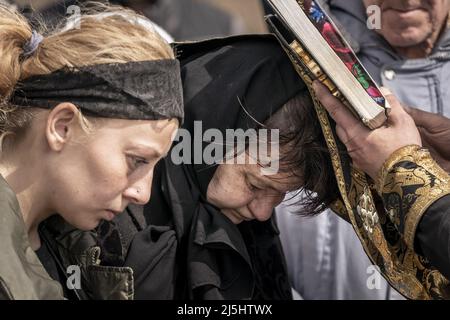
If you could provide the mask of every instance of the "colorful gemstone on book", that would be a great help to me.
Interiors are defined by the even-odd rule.
[[[348,69],[355,77],[371,98],[379,105],[384,108],[386,106],[384,97],[383,96],[371,78],[362,66],[351,49],[348,46],[322,9],[314,0],[305,0],[300,3],[304,9],[309,19],[318,30],[336,54],[344,63]]]

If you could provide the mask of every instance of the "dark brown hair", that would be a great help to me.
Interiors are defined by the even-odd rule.
[[[301,205],[298,213],[302,215],[316,215],[322,212],[334,201],[339,197],[339,193],[333,169],[329,152],[309,93],[306,89],[290,100],[276,113],[266,121],[265,125],[269,128],[276,128],[280,130],[280,172],[286,172],[290,176],[294,176],[302,183],[298,185],[298,193],[304,192],[297,205]]]

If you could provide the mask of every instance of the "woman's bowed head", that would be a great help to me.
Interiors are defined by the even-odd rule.
[[[102,219],[111,220],[131,203],[143,205],[149,201],[154,165],[167,154],[176,131],[183,117],[181,84],[178,64],[169,45],[152,30],[135,22],[137,15],[129,11],[112,9],[106,15],[93,11],[82,16],[80,29],[63,28],[40,37],[20,14],[0,6],[0,79],[1,113],[0,122],[1,146],[0,173],[16,195],[33,250],[40,247],[38,228],[39,223],[56,212],[77,229],[87,230],[95,228]],[[132,81],[136,75],[140,82]]]
[[[289,191],[306,190],[301,201],[303,215],[319,214],[338,197],[337,186],[329,154],[308,88],[294,68],[291,61],[274,36],[225,38],[219,42],[204,43],[194,47],[179,45],[180,56],[184,84],[186,120],[184,126],[188,133],[183,136],[183,141],[174,146],[175,154],[179,154],[180,149],[197,150],[196,154],[191,153],[185,158],[195,164],[186,166],[204,199],[236,224],[252,220],[265,221],[271,218],[275,207],[282,202]],[[195,139],[199,119],[206,134]],[[213,161],[209,161],[204,155],[208,155],[215,148]],[[186,136],[195,137],[184,142]],[[215,113],[210,112],[213,104]],[[221,99],[216,99],[219,92]]]
[[[288,192],[299,190],[304,190],[305,194],[301,201],[303,215],[313,215],[322,212],[331,202],[337,198],[337,188],[330,161],[321,129],[313,109],[313,103],[307,90],[303,90],[293,97],[265,122],[264,127],[278,131],[276,145],[269,139],[262,139],[258,145],[267,144],[263,160],[272,159],[271,168],[266,168],[260,160],[261,155],[254,161],[251,150],[247,149],[235,157],[236,164],[230,165],[223,164],[219,165],[208,185],[207,194],[208,201],[216,206],[234,223],[254,220],[265,221],[271,218],[274,210],[285,198]],[[277,168],[277,172],[271,172],[272,168]]]

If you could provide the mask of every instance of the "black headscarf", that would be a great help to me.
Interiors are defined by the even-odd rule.
[[[238,226],[233,224],[220,210],[206,201],[206,189],[216,168],[205,165],[175,165],[168,157],[159,164],[155,172],[151,200],[143,209],[148,226],[136,235],[130,245],[125,265],[134,268],[136,299],[191,298],[196,299],[291,299],[291,293],[277,229],[273,221],[261,222],[244,222]],[[265,121],[288,101],[306,88],[295,71],[289,59],[275,38],[268,36],[243,36],[223,39],[217,39],[194,44],[182,44],[174,47],[181,62],[185,104],[185,122],[183,127],[192,132],[194,120],[202,120],[203,130],[214,128],[221,130],[254,128]],[[129,208],[130,215],[136,214],[140,209]],[[124,226],[119,223],[119,229],[124,230]]]
[[[182,44],[175,47],[182,65],[182,75],[186,122],[184,126],[193,136],[194,132],[194,121],[202,120],[202,131],[212,128],[220,130],[225,137],[225,129],[243,129],[256,128],[276,112],[288,101],[300,92],[308,89],[292,66],[291,62],[276,40],[270,36],[242,36],[235,38],[221,39],[193,44]],[[217,167],[205,164],[196,164],[193,169],[199,188],[206,195],[206,189]]]

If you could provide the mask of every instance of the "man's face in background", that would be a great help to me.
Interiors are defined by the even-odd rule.
[[[442,28],[447,22],[447,18],[450,8],[450,0],[363,0],[365,6],[376,5],[380,7],[381,11],[381,30],[376,30],[394,47],[405,48],[419,45],[430,40],[434,43],[438,37]]]

